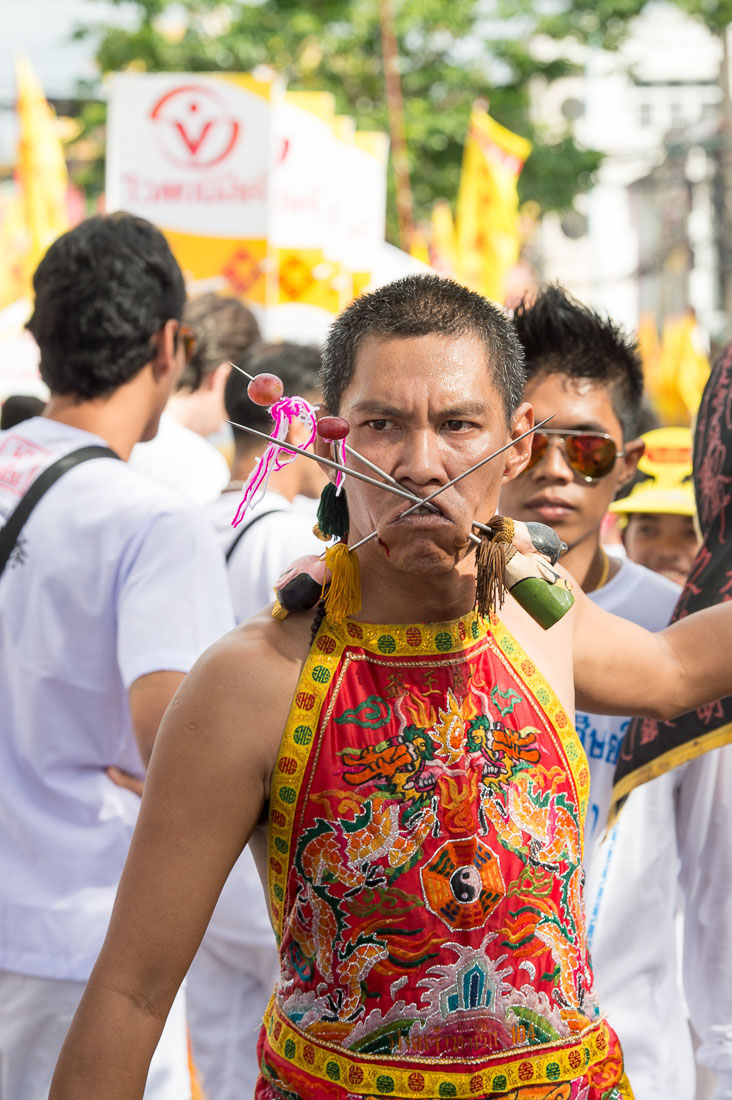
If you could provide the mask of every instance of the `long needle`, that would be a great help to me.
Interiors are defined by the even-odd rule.
[[[345,474],[399,496],[413,502],[415,508],[420,506],[421,500],[417,495],[392,484],[377,480],[332,460],[320,456],[288,442],[280,441],[264,433],[245,425],[227,421],[234,427],[264,440],[270,444],[274,443],[280,448],[305,457],[320,464],[341,471]],[[475,536],[470,536],[476,543],[480,540]]]
[[[231,361],[227,361],[228,365],[229,365],[247,378],[251,381],[254,381],[254,377],[242,368]]]
[[[378,474],[393,485],[399,486],[399,482],[376,464],[364,456],[347,444],[346,443],[345,449],[351,456],[359,460],[374,472]],[[473,521],[473,526],[487,534],[491,534],[492,530],[489,526],[478,521]],[[440,510],[432,504],[429,509],[437,512]],[[414,495],[415,502],[419,499],[415,493]]]
[[[553,418],[552,414],[500,448],[485,457],[462,473],[452,479],[425,498],[414,504],[403,513],[399,518],[409,515],[420,507],[427,505],[438,495],[475,471],[542,427]],[[353,551],[372,539],[378,537],[378,531],[375,530],[348,548]]]
[[[347,444],[345,446],[346,451],[374,472],[378,474],[393,486],[400,488],[398,482],[390,475],[364,456]],[[227,364],[251,381],[255,378],[239,366],[231,361],[227,361]],[[485,533],[491,534],[491,528],[475,520],[472,525]],[[415,494],[410,494],[401,489],[401,494],[417,502],[421,499]],[[358,476],[355,472],[339,465],[335,463],[335,467],[351,474]],[[301,450],[298,452],[312,459],[319,460],[312,453]],[[440,511],[434,505],[429,510],[435,512]],[[236,425],[244,430],[255,431],[252,429],[248,429],[244,426]],[[479,541],[471,536],[471,540],[475,542]],[[382,483],[370,482],[374,484],[380,484]]]
[[[387,482],[393,486],[401,488],[398,481],[372,461],[368,459],[350,446],[349,444],[345,444],[345,448],[346,452],[384,479]],[[416,494],[410,494],[416,503],[420,498]],[[439,512],[439,509],[433,505],[429,509],[430,511]]]

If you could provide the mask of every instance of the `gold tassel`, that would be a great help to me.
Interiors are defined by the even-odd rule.
[[[481,616],[486,617],[501,608],[506,595],[505,576],[506,563],[516,550],[512,545],[514,534],[514,521],[510,518],[497,515],[490,519],[488,525],[492,530],[492,535],[484,534],[476,554],[477,575],[475,607]]]
[[[275,599],[271,613],[273,618],[282,621],[288,617],[289,611],[281,605],[278,599]]]
[[[337,623],[343,622],[346,618],[357,614],[361,608],[361,595],[360,568],[357,554],[350,551],[345,542],[339,542],[325,550],[325,559],[326,565],[332,576],[328,588],[324,584],[323,593],[327,617]]]

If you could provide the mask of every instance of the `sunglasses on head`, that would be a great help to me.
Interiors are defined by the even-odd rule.
[[[566,460],[573,471],[587,482],[598,480],[608,475],[613,470],[617,457],[623,457],[624,452],[616,450],[616,445],[612,437],[603,433],[594,433],[577,430],[551,429],[544,429],[533,433],[531,455],[526,470],[536,465],[546,454],[551,441],[556,440],[562,447]]]
[[[196,348],[196,337],[192,328],[185,323],[181,323],[178,330],[178,334],[183,348],[186,363],[190,363]]]

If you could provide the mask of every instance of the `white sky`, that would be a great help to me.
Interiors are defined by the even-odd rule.
[[[28,56],[48,97],[73,96],[77,80],[94,78],[93,45],[88,42],[74,42],[70,40],[74,28],[78,23],[110,22],[125,22],[125,10],[103,0],[4,0],[0,5],[3,15],[0,37],[0,162],[5,163],[12,159],[16,129],[14,110],[15,88],[15,59],[20,53]]]
[[[0,100],[4,107],[14,96],[14,59],[17,54],[25,53],[30,59],[49,97],[72,94],[77,79],[94,76],[91,44],[71,42],[70,37],[75,24],[102,21],[124,21],[124,11],[103,0],[5,0],[6,7],[0,37]]]

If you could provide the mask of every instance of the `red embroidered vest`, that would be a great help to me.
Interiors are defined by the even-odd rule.
[[[600,1018],[592,997],[582,898],[581,837],[589,780],[586,758],[569,719],[540,673],[497,619],[489,623],[472,614],[455,622],[414,626],[322,623],[302,674],[276,763],[269,814],[270,902],[280,949],[281,973],[260,1040],[262,1097],[473,1097],[581,1078],[594,1087],[583,1096],[615,1095],[623,1064],[614,1034]]]

